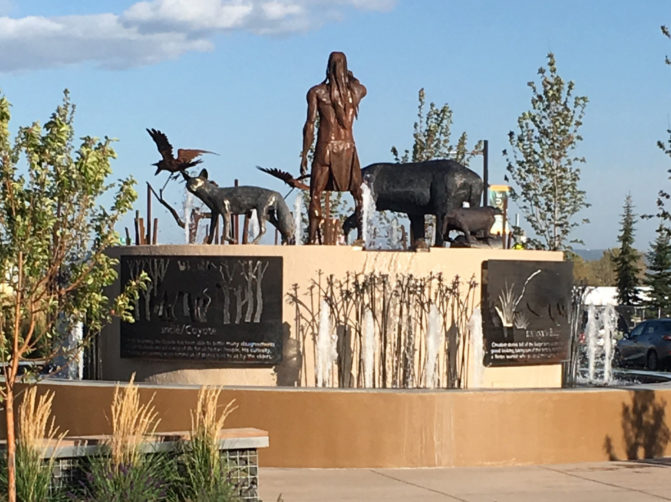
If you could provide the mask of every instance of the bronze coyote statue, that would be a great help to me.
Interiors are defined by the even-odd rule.
[[[281,235],[283,244],[295,244],[295,230],[294,219],[283,198],[278,192],[254,186],[220,187],[208,179],[207,170],[203,169],[198,176],[193,177],[184,171],[180,171],[186,182],[187,190],[200,199],[212,212],[207,244],[212,243],[219,216],[223,216],[224,224],[224,238],[230,242],[234,241],[230,235],[231,216],[241,214],[250,215],[252,210],[256,210],[260,232],[251,244],[257,244],[266,230],[266,220],[276,227]]]

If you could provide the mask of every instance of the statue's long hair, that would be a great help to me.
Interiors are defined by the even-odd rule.
[[[347,67],[347,62],[345,54],[341,52],[332,52],[329,57],[324,83],[329,87],[330,98],[335,110],[337,120],[342,127],[349,127],[347,120],[348,112],[354,107],[355,118],[359,107],[353,104],[352,91],[350,87],[350,73]]]

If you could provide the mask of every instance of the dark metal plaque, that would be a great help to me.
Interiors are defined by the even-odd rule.
[[[134,306],[135,323],[121,323],[120,336],[121,358],[144,358],[198,360],[214,360],[232,363],[261,364],[274,364],[280,362],[282,351],[282,257],[166,256],[121,256],[121,285],[145,271],[152,280]]]
[[[485,366],[503,366],[559,363],[567,359],[570,332],[568,316],[571,303],[572,273],[572,263],[565,262],[489,260],[483,264],[482,279],[482,301],[484,360]]]

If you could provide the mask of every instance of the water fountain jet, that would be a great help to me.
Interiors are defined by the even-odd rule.
[[[364,310],[363,323],[363,352],[364,380],[364,387],[370,388],[373,387],[374,363],[376,349],[375,336],[375,330],[373,314],[369,307]]]
[[[302,243],[302,214],[304,205],[303,200],[301,193],[298,193],[294,201],[294,213],[295,239],[295,244],[298,245]]]

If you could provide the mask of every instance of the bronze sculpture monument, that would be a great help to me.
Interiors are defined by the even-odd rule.
[[[308,108],[306,121],[303,130],[303,147],[301,155],[301,176],[307,173],[307,155],[313,143],[314,137],[315,120],[319,118],[319,123],[310,181],[310,199],[308,217],[308,244],[316,243],[317,232],[321,219],[320,195],[324,191],[349,191],[354,198],[357,233],[357,241],[362,239],[362,184],[361,170],[352,132],[353,122],[357,115],[359,103],[366,94],[366,89],[347,68],[347,62],[345,54],[341,52],[332,52],[329,57],[325,80],[308,91],[307,96]]]
[[[357,228],[357,241],[362,243],[363,203],[362,182],[369,186],[376,210],[388,210],[406,213],[410,219],[413,249],[426,249],[424,215],[436,215],[435,246],[442,246],[451,229],[464,231],[468,243],[473,232],[482,231],[488,236],[490,215],[486,210],[478,211],[484,181],[474,172],[453,160],[444,159],[402,164],[376,163],[361,169],[353,136],[353,124],[358,112],[358,106],[368,91],[348,69],[346,57],[342,52],[332,52],[329,57],[324,81],[308,90],[307,118],[303,128],[303,143],[299,179],[280,169],[258,168],[284,181],[294,188],[310,190],[308,214],[308,244],[316,244],[322,218],[321,195],[324,191],[349,191],[354,199],[355,211],[342,225],[346,236],[352,228]],[[262,235],[266,219],[276,226],[282,235],[283,243],[293,243],[293,220],[284,200],[277,192],[257,187],[220,188],[208,178],[204,169],[198,177],[191,177],[185,170],[200,163],[199,156],[210,151],[179,149],[175,158],[172,146],[162,132],[147,128],[163,159],[156,163],[158,173],[163,170],[171,172],[170,179],[180,172],[187,182],[187,189],[203,201],[213,212],[208,242],[212,241],[219,214],[225,217],[225,238],[230,240],[228,233],[228,221],[233,214],[248,214],[254,207],[257,211]],[[308,155],[314,143],[316,122],[318,129],[313,154],[309,188],[302,180],[307,177]],[[468,211],[460,210],[466,200],[473,209]],[[448,214],[452,217],[449,223],[445,223]],[[176,212],[169,207],[174,217]]]

